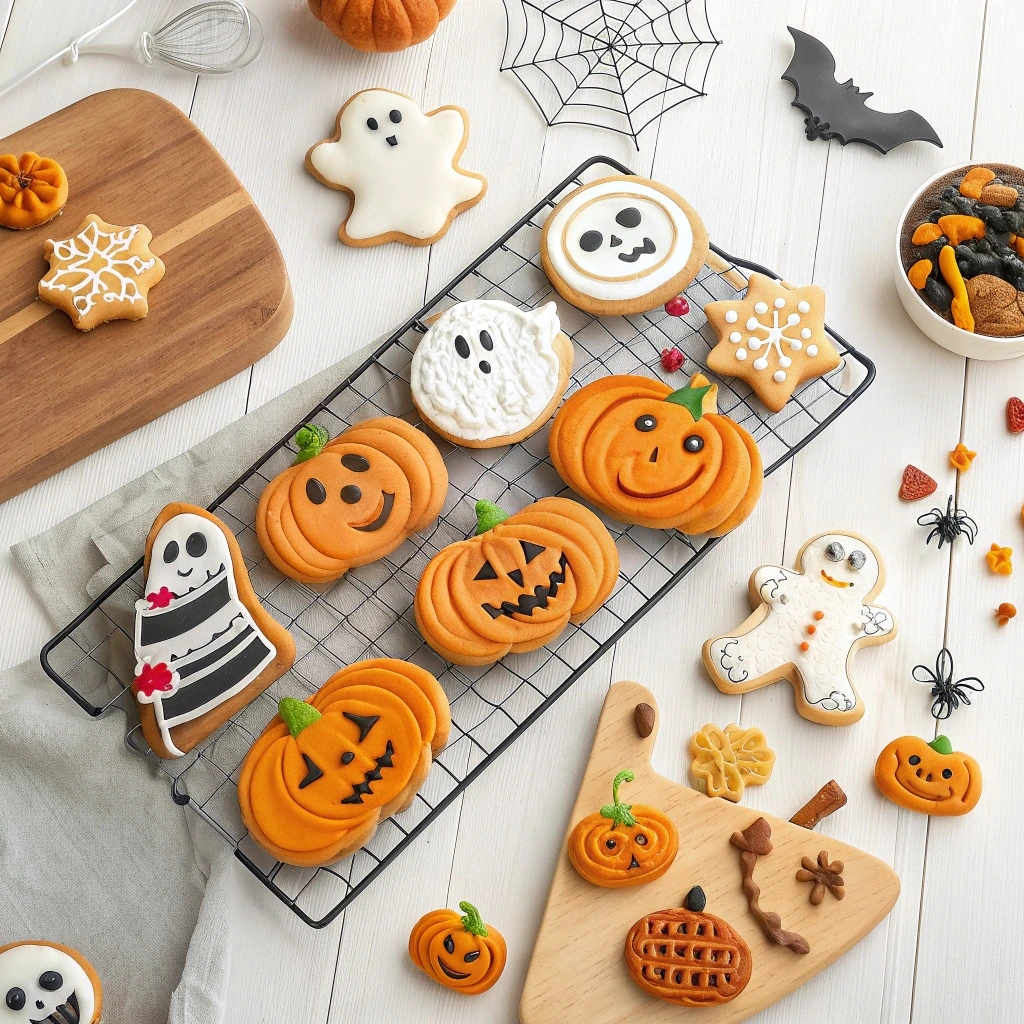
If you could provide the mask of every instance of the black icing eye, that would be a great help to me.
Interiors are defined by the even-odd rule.
[[[912,755],[909,759],[909,763],[912,765],[916,765],[920,763],[921,758],[917,755]]]
[[[635,837],[635,841],[637,845],[642,846],[646,846],[648,842],[648,839],[646,835],[641,833]]]
[[[615,218],[616,223],[627,228],[635,228],[641,223],[641,214],[635,207],[629,207],[620,211]]]
[[[63,984],[63,979],[60,973],[53,971],[47,971],[42,974],[39,979],[39,983],[40,987],[47,991],[53,992],[59,990]]]
[[[683,441],[683,448],[690,453],[698,453],[704,448],[705,444],[704,439],[698,435],[690,435]]]
[[[491,366],[489,362],[485,360],[481,360],[479,364],[479,369],[485,374],[489,374],[491,371]]]
[[[372,131],[376,131],[378,128],[378,123],[376,119],[372,117],[369,117],[366,122],[368,128]]]
[[[461,358],[468,359],[470,355],[470,347],[465,337],[461,335],[457,335],[455,339],[455,347],[458,354]]]
[[[455,947],[454,940],[450,934],[444,939],[444,947],[446,951],[450,954],[454,954]]]
[[[524,585],[522,570],[516,569],[507,573],[508,577],[514,581],[518,587],[523,587]]]
[[[176,541],[171,541],[165,548],[163,554],[163,559],[166,564],[169,564],[175,561],[179,554],[179,546]]]
[[[598,249],[601,245],[603,241],[603,237],[601,233],[595,230],[589,230],[582,235],[579,241],[579,248],[585,252],[592,252]]]
[[[493,341],[488,331],[482,330],[479,336],[480,343],[485,351],[493,351]]]
[[[402,115],[400,111],[396,109],[392,109],[389,113],[389,118],[391,122],[396,124],[401,123],[402,119]]]
[[[26,997],[24,992],[21,988],[13,987],[6,993],[6,1004],[9,1009],[16,1011],[23,1009],[26,1004]]]
[[[526,563],[529,564],[547,549],[540,545],[530,542],[521,540],[520,542]]]
[[[307,481],[305,490],[307,497],[311,503],[318,505],[324,503],[327,497],[326,490],[322,482],[315,478],[311,478]]]
[[[952,777],[952,770],[948,768],[942,770],[942,776],[944,779],[948,779]]]
[[[307,770],[306,774],[297,787],[301,790],[323,777],[323,772],[308,754],[304,753],[302,755]]]
[[[343,502],[350,505],[359,502],[362,496],[361,489],[355,485],[346,485],[341,490],[341,498]]]
[[[341,761],[342,765],[347,765],[351,763],[355,758],[355,754],[351,751],[347,751],[341,755]]]
[[[343,467],[353,472],[359,473],[368,471],[370,467],[369,461],[363,456],[352,454],[346,454],[341,457],[341,462]]]
[[[464,957],[464,962],[469,963],[475,962],[479,958],[480,954],[480,950],[475,950],[467,953]]]
[[[857,571],[864,567],[866,560],[866,556],[864,552],[858,549],[851,552],[847,560],[849,565],[852,570]]]
[[[196,558],[202,557],[206,553],[208,545],[207,539],[203,533],[197,531],[190,534],[186,541],[185,547],[187,552],[191,557]]]
[[[826,548],[824,552],[825,556],[831,561],[836,562],[843,560],[845,556],[845,548],[838,542],[831,542]]]
[[[605,844],[608,850],[613,850],[616,848],[617,844],[616,840],[612,839],[608,839]]]
[[[646,414],[637,418],[634,425],[637,430],[643,432],[649,432],[653,430],[657,427],[657,420],[653,415]]]
[[[494,580],[498,578],[497,574],[489,561],[485,560],[479,571],[473,579],[479,581],[486,580]]]

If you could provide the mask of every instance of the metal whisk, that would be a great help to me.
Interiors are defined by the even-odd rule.
[[[143,31],[134,44],[93,43],[93,39],[129,11],[139,0],[131,1],[100,25],[81,35],[62,50],[0,86],[0,97],[14,89],[43,68],[60,59],[72,65],[84,54],[112,55],[134,60],[147,67],[160,62],[197,74],[225,74],[243,67],[256,58],[263,46],[263,30],[258,18],[238,0],[209,0],[187,10],[153,32]]]

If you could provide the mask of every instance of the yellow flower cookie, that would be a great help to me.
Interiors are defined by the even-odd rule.
[[[768,746],[763,732],[755,728],[743,729],[734,723],[723,730],[713,723],[708,723],[691,738],[690,749],[693,759],[691,771],[708,796],[725,798],[738,803],[746,785],[762,785],[770,778],[775,762],[775,753]]]

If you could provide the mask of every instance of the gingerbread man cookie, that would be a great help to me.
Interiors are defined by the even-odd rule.
[[[368,246],[396,240],[412,245],[429,245],[443,236],[455,216],[479,202],[486,192],[486,178],[459,167],[460,157],[468,140],[469,122],[467,112],[458,106],[444,106],[425,114],[413,100],[403,94],[383,89],[367,89],[352,96],[338,113],[335,135],[312,146],[306,156],[306,168],[325,185],[348,193],[352,203],[338,234],[344,243],[355,246]]]
[[[840,356],[830,341],[824,327],[825,294],[818,286],[789,288],[762,274],[753,273],[743,299],[712,302],[703,308],[709,324],[718,336],[718,343],[708,356],[707,367],[723,376],[736,377],[747,382],[764,405],[773,412],[781,411],[801,382],[819,377],[841,365]]]
[[[794,571],[769,564],[754,571],[748,585],[754,612],[733,634],[710,639],[703,645],[702,660],[714,683],[725,693],[744,693],[786,678],[794,685],[798,713],[811,721],[831,725],[851,725],[862,717],[865,710],[850,675],[852,656],[859,647],[887,642],[896,636],[897,626],[889,610],[871,603],[885,584],[885,569],[880,555],[866,539],[851,533],[825,533],[808,540],[798,552]]]

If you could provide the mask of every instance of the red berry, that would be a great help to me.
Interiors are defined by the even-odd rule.
[[[1006,412],[1007,426],[1009,431],[1013,433],[1024,432],[1024,403],[1020,398],[1012,397],[1007,401]]]
[[[682,296],[678,296],[666,302],[664,308],[666,313],[671,316],[680,317],[689,313],[690,307],[686,298]]]
[[[898,494],[900,500],[909,501],[918,500],[931,494],[937,489],[937,482],[923,471],[912,465],[908,465],[903,472],[902,482]]]
[[[685,356],[679,349],[674,348],[661,350],[661,363],[664,369],[670,372],[674,372],[680,369],[683,365],[685,361]]]

